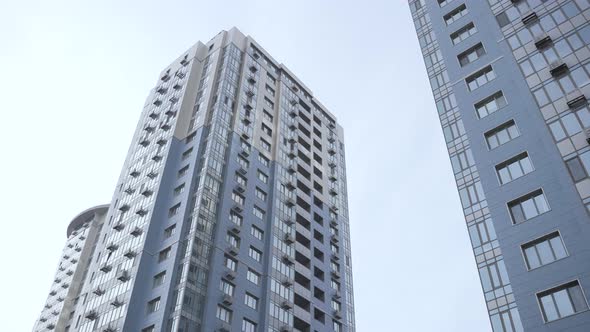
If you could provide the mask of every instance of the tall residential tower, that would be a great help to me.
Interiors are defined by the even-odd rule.
[[[286,67],[278,63],[253,40],[234,28],[220,33],[207,43],[198,43],[164,69],[146,102],[110,205],[89,210],[76,217],[68,230],[68,242],[46,305],[33,331],[171,331],[175,332],[212,331],[274,332],[291,331],[355,331],[343,131],[334,117]]]
[[[590,2],[586,0],[410,0],[409,3],[445,137],[494,332],[529,331],[590,331],[590,312],[587,305],[590,292],[590,219],[588,209],[590,205],[590,115],[587,99],[590,95]]]

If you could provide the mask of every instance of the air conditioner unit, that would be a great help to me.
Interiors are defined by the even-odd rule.
[[[281,303],[281,307],[284,309],[291,309],[292,307],[291,303],[288,301],[284,301]]]
[[[568,67],[566,63],[565,63],[561,60],[556,60],[549,65],[549,70],[552,76],[555,77],[561,76],[563,74],[568,70]]]
[[[229,253],[234,256],[238,255],[239,252],[237,247],[233,246],[234,245],[229,245],[226,249],[228,253]]]
[[[535,44],[536,48],[540,50],[546,48],[552,44],[552,40],[551,37],[545,34],[545,35],[535,38]]]
[[[222,298],[222,303],[226,305],[231,305],[233,303],[233,299],[232,296],[225,294],[224,294]]]
[[[567,104],[570,109],[576,109],[582,106],[587,104],[587,99],[585,96],[582,92],[578,90],[570,94],[566,97]]]
[[[524,14],[521,20],[523,24],[528,25],[538,20],[538,17],[536,13],[534,12],[530,12],[525,15]]]
[[[234,280],[236,277],[236,273],[237,272],[233,271],[230,270],[226,272],[225,277],[226,279],[230,280]]]

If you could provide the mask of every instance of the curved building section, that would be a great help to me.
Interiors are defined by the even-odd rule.
[[[45,304],[33,330],[37,332],[48,331],[66,331],[69,325],[70,315],[75,306],[86,275],[86,271],[100,230],[108,209],[108,205],[100,205],[88,209],[77,215],[70,223],[67,228],[67,238],[50,291]]]

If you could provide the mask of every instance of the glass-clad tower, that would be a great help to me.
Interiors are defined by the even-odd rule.
[[[220,33],[207,43],[198,43],[165,68],[147,99],[110,206],[83,213],[76,225],[76,234],[85,234],[85,242],[68,230],[67,254],[73,257],[80,246],[84,248],[72,275],[80,277],[76,283],[61,275],[61,265],[45,307],[33,331],[183,331],[270,331],[355,331],[343,131],[334,117],[284,65],[278,63],[252,39],[234,28]]]
[[[590,205],[590,113],[587,100],[590,96],[590,2],[586,0],[409,0],[410,7],[437,107],[469,232],[491,322],[494,332],[525,331],[590,331],[590,312],[587,305],[590,292],[590,219],[588,209]]]

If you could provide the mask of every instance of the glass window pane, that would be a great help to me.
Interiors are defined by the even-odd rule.
[[[513,332],[513,330],[510,317],[508,312],[505,312],[501,314],[503,322],[504,322],[505,330],[507,332]]]
[[[573,158],[575,159],[568,160],[566,163],[574,181],[577,182],[585,178],[586,174],[584,169],[579,159],[577,158]]]
[[[583,311],[588,309],[588,306],[581,289],[579,285],[576,285],[576,286],[569,288],[568,291],[576,312],[578,312]]]
[[[508,127],[509,134],[511,138],[515,138],[519,136],[519,133],[517,127],[514,125],[510,125],[512,126]]]
[[[564,289],[553,294],[553,295],[560,317],[563,317],[571,315],[575,312],[573,306],[572,302],[570,300],[568,293],[566,289]]]
[[[475,225],[473,225],[468,228],[472,244],[473,247],[477,247],[481,245],[480,239],[478,234],[477,229]]]
[[[523,174],[522,170],[519,163],[517,162],[516,162],[509,165],[508,168],[512,177],[512,179],[515,179],[521,177]]]
[[[520,160],[520,163],[524,173],[526,174],[532,172],[533,170],[533,169],[532,165],[528,156],[525,158]]]
[[[529,269],[533,269],[538,267],[541,265],[535,249],[534,247],[530,247],[525,249],[525,255],[528,263]]]
[[[574,114],[568,114],[562,118],[562,121],[564,125],[566,132],[571,136],[581,131],[581,127],[577,119]]]
[[[524,201],[521,204],[524,214],[524,215],[527,220],[536,216],[539,214],[532,198]]]
[[[566,135],[559,121],[552,122],[554,123],[549,124],[550,129],[556,141],[560,141],[566,137]]]
[[[548,241],[544,241],[536,245],[537,250],[540,257],[541,263],[543,265],[553,262],[555,260]]]
[[[525,220],[525,218],[521,207],[518,203],[510,208],[514,223],[519,223]]]
[[[508,137],[508,132],[505,130],[501,130],[501,131],[497,133],[498,141],[499,139],[500,144],[504,144],[510,140],[509,135]]]
[[[520,318],[520,316],[518,310],[519,309],[514,308],[510,310],[512,317],[513,322],[515,327],[515,332],[524,332]]]
[[[567,255],[565,248],[562,241],[561,237],[558,236],[553,238],[550,241],[551,246],[556,257],[556,259],[560,259],[566,257]]]
[[[587,152],[580,154],[579,157],[586,172],[586,174],[589,174],[590,170],[590,152]]]
[[[507,168],[503,168],[499,170],[498,173],[500,180],[501,184],[504,184],[510,181],[511,179],[510,175]]]
[[[490,278],[487,267],[485,267],[480,269],[479,270],[480,277],[482,284],[483,288],[485,292],[492,290],[492,286],[491,283]]]
[[[549,211],[549,207],[543,194],[540,195],[535,197],[535,201],[539,214]]]
[[[540,298],[541,302],[543,311],[544,312],[546,321],[552,321],[559,318],[557,311],[553,302],[551,294]]]

